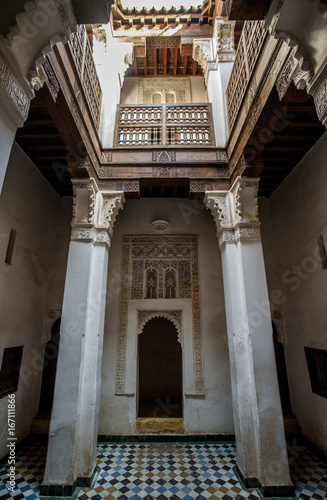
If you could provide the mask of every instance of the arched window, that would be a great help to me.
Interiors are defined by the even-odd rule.
[[[175,271],[173,270],[167,270],[165,274],[165,298],[176,298],[176,278]]]
[[[162,93],[158,91],[157,91],[153,93],[152,99],[153,103],[162,103]]]
[[[157,297],[157,275],[156,271],[152,269],[148,269],[146,273],[146,299],[152,299]]]
[[[169,92],[166,92],[166,103],[176,103],[176,96],[175,92],[171,91],[167,91]]]

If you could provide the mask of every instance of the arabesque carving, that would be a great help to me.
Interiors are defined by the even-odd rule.
[[[154,318],[159,317],[165,318],[171,321],[175,325],[178,335],[178,342],[182,343],[182,310],[139,310],[138,313],[138,334],[141,334],[146,324],[149,321]]]
[[[121,288],[116,371],[116,394],[125,394],[127,328],[128,324],[128,304],[129,300],[149,298],[153,299],[168,298],[172,301],[176,298],[187,298],[192,299],[194,368],[195,384],[195,393],[199,395],[205,394],[202,354],[202,343],[200,317],[199,281],[198,270],[198,259],[197,236],[166,235],[153,235],[149,236],[127,236],[123,238],[121,267]],[[167,273],[175,278],[173,299],[167,295],[168,291],[167,284]],[[147,296],[147,279],[151,275],[151,294]]]

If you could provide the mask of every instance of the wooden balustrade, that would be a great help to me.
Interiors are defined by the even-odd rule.
[[[233,67],[226,92],[228,118],[230,131],[232,130],[240,109],[242,102],[251,79],[252,74],[259,56],[262,45],[268,32],[264,28],[264,21],[245,21],[238,47]]]
[[[98,130],[99,127],[101,109],[102,92],[95,65],[90,45],[88,39],[85,27],[84,25],[78,25],[77,31],[72,34],[68,44],[80,81],[82,85],[87,102],[95,125]]]
[[[115,146],[138,146],[149,147],[158,145],[205,146],[214,145],[214,140],[212,116],[210,104],[158,104],[154,105],[126,105],[118,106],[116,123]]]

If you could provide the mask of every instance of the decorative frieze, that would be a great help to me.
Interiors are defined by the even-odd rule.
[[[192,335],[194,356],[193,362],[195,383],[195,393],[202,396],[205,390],[203,369],[200,312],[197,236],[165,235],[152,236],[125,236],[123,239],[121,269],[121,288],[116,371],[116,394],[125,394],[127,332],[128,324],[128,308],[129,300],[152,299],[192,299],[193,331]],[[174,310],[174,322],[176,322],[176,315]],[[158,312],[155,306],[153,311]]]

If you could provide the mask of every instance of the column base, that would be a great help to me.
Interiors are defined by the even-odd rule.
[[[288,500],[291,499],[296,499],[295,491],[294,486],[287,485],[269,486],[263,486],[260,481],[256,478],[246,478],[243,474],[237,464],[233,469],[233,470],[241,485],[243,489],[258,489],[259,495],[262,498],[276,498]]]
[[[49,485],[41,484],[40,489],[40,496],[68,497],[73,495],[77,487],[86,488],[93,488],[97,478],[100,469],[97,465],[93,471],[92,475],[89,477],[81,477],[76,479],[72,485]]]

